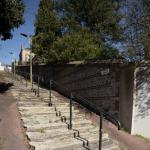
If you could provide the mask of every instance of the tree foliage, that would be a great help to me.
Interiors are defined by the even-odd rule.
[[[87,31],[82,30],[77,32],[66,33],[63,37],[64,38],[59,37],[54,43],[53,48],[55,49],[52,49],[56,52],[57,56],[57,60],[65,62],[77,60],[89,59],[93,59],[98,57],[100,54],[101,49],[97,47],[93,38],[89,32]]]
[[[24,9],[24,5],[22,1],[20,0],[1,0],[0,3],[0,37],[3,41],[4,40],[12,38],[12,35],[11,30],[14,30],[12,29],[17,28],[24,23],[23,17]]]
[[[140,38],[142,46],[143,46],[144,52],[144,56],[146,60],[150,60],[150,1],[148,0],[143,0],[143,8],[141,22],[142,27],[141,25],[141,30],[142,30]]]
[[[92,33],[99,35],[98,38],[101,37],[101,39],[106,40],[107,36],[108,37],[112,39],[119,39],[120,37],[120,27],[118,24],[120,20],[120,16],[118,15],[119,3],[116,2],[118,1],[106,0],[64,0],[58,4],[58,10],[61,14],[62,12],[62,18],[64,22],[64,26],[70,30],[84,28],[89,28]]]
[[[49,54],[53,44],[53,42],[57,39],[55,38],[61,34],[60,28],[61,30],[61,24],[59,19],[56,13],[55,11],[54,13],[54,2],[51,0],[41,0],[39,6],[38,12],[36,16],[35,27],[35,36],[33,37],[32,46],[34,53],[36,53],[37,56],[46,61],[47,59],[47,61],[52,58],[49,58]]]
[[[150,59],[150,1],[148,0],[132,0],[126,7],[127,11],[126,16],[126,20],[125,24],[126,24],[124,32],[125,33],[127,50],[125,52],[128,58],[129,58],[132,60],[138,61],[144,59]]]
[[[112,47],[112,43],[120,40],[121,34],[121,29],[119,25],[120,17],[118,13],[119,6],[116,0],[68,0],[59,1],[55,0],[56,1],[50,0],[41,0],[36,18],[35,27],[35,35],[33,39],[33,47],[34,51],[37,55],[42,57],[49,61],[60,61],[65,62],[75,60],[96,59],[109,58],[113,58],[118,56],[118,51]]]

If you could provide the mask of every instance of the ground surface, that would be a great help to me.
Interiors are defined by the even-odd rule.
[[[15,99],[10,95],[9,91],[9,87],[13,85],[9,84],[8,84],[4,82],[3,77],[5,75],[0,72],[0,150],[29,150],[28,145],[23,132],[23,128],[22,128],[20,119],[16,104],[17,103]],[[150,141],[134,136],[132,136],[129,134],[123,131],[117,131],[116,127],[115,127],[109,123],[104,124],[105,128],[110,135],[112,137],[118,141],[129,150],[150,150]]]
[[[116,127],[110,123],[108,123],[106,122],[104,126],[105,126],[105,130],[109,133],[110,137],[111,137],[117,141],[124,147],[126,148],[122,149],[120,150],[150,150],[150,140],[139,136],[131,135],[128,133],[122,130],[118,131]]]
[[[9,93],[9,86],[11,86],[10,84],[6,84],[3,79],[3,75],[4,74],[0,73],[0,150],[28,150],[28,146],[26,143],[26,141],[23,133],[23,129],[21,126],[21,124],[19,116],[17,109],[16,101]]]

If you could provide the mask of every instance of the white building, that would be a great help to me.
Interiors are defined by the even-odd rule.
[[[4,71],[4,67],[0,61],[0,71]]]

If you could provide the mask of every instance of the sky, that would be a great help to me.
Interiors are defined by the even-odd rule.
[[[20,35],[21,32],[25,33],[29,35],[34,35],[34,29],[35,15],[37,12],[38,7],[39,3],[40,0],[23,0],[23,1],[26,6],[25,12],[24,14],[25,24],[24,24],[18,28],[16,28],[12,31],[13,35],[13,38],[9,40],[3,41],[0,40],[0,62],[2,62],[4,64],[11,64],[12,60],[12,55],[9,53],[12,52],[14,53],[14,55],[13,57],[18,60],[19,58],[19,54],[21,49],[21,45],[25,48],[29,47],[29,43],[27,39],[27,38],[24,37]]]

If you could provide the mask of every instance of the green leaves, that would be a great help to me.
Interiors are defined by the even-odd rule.
[[[118,24],[120,20],[120,18],[116,11],[118,11],[117,2],[113,2],[112,0],[69,0],[65,0],[65,2],[62,1],[62,5],[60,5],[60,10],[64,12],[63,18],[64,16],[65,20],[74,20],[75,23],[82,28],[84,27],[89,28],[90,31],[94,33],[98,33],[102,35],[103,36],[109,36],[113,39],[119,39],[121,30],[119,25]],[[75,28],[71,25],[70,23],[70,28]]]
[[[94,42],[94,40],[89,32],[82,30],[84,31],[80,31],[73,33],[75,32],[65,34],[62,38],[58,38],[54,43],[54,50],[58,52],[57,53],[59,57],[57,59],[60,61],[66,62],[76,60],[78,60],[93,59],[100,55],[101,50],[98,48]]]
[[[38,54],[40,57],[44,57],[48,62],[56,61],[63,62],[67,62],[77,60],[98,59],[109,58],[113,58],[118,56],[118,51],[112,48],[110,44],[107,44],[109,38],[109,43],[113,43],[114,39],[116,42],[120,37],[120,28],[118,24],[120,18],[118,14],[117,15],[118,8],[117,2],[113,2],[112,0],[68,0],[59,1],[45,0],[41,0],[36,18],[35,27],[36,31],[35,36],[33,39],[33,46],[34,52]]]
[[[39,5],[38,14],[37,12],[35,24],[36,34],[41,33],[41,32],[46,33],[50,31],[56,33],[58,33],[60,29],[60,25],[61,25],[59,20],[55,12],[54,11],[54,2],[53,4],[52,0],[41,0]]]
[[[24,9],[24,5],[21,0],[12,0],[14,1],[6,0],[1,0],[0,3],[0,36],[2,40],[4,40],[12,38],[11,30],[14,30],[12,29],[17,28],[24,23],[23,17]]]

